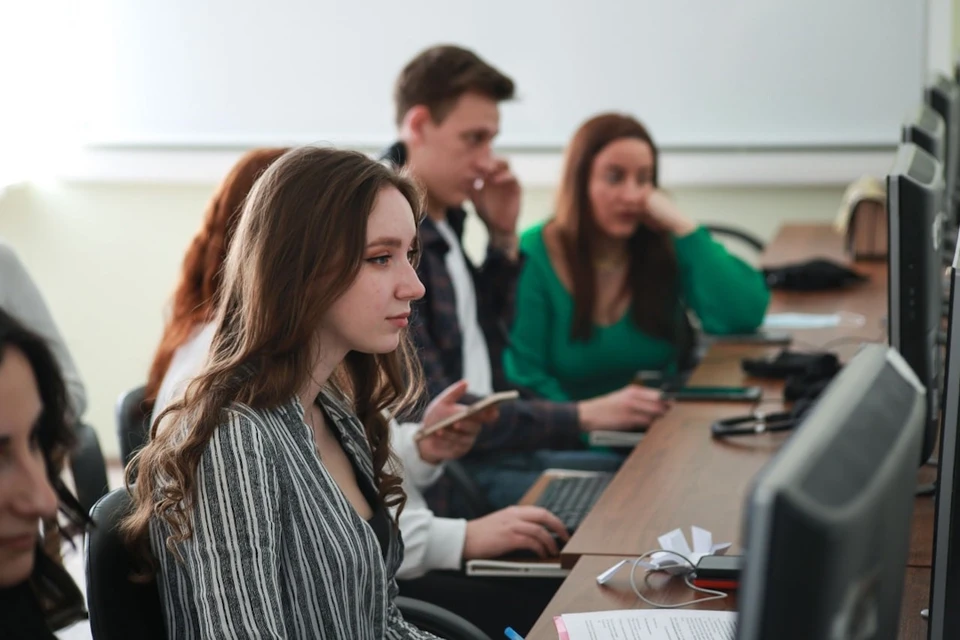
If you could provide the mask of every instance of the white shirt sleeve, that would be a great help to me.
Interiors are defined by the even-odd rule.
[[[433,465],[422,460],[414,436],[421,426],[419,423],[408,423],[398,424],[392,416],[390,422],[390,431],[391,445],[403,464],[405,484],[408,479],[414,487],[421,490],[427,488],[439,479],[443,472],[443,464]]]
[[[159,387],[152,412],[150,424],[154,423],[161,412],[171,403],[183,396],[189,383],[199,374],[206,361],[215,331],[216,325],[212,322],[195,328],[190,338],[176,350]]]
[[[38,288],[11,246],[0,240],[0,306],[31,331],[45,339],[59,366],[66,386],[73,418],[78,419],[85,413],[87,401],[85,388],[73,359]]]
[[[421,493],[405,479],[403,484],[407,495],[407,503],[399,518],[399,525],[404,545],[404,555],[402,563],[397,573],[397,579],[403,580],[417,578],[432,570],[455,570],[460,569],[466,534],[467,520],[436,517],[427,506]]]

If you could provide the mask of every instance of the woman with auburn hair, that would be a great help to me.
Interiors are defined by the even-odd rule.
[[[567,149],[555,217],[526,231],[520,243],[526,260],[518,285],[516,315],[504,364],[512,383],[528,387],[552,401],[587,400],[616,413],[624,425],[648,425],[666,410],[658,391],[630,384],[637,371],[658,371],[668,376],[676,373],[692,347],[692,332],[686,313],[692,310],[707,334],[752,333],[762,322],[770,296],[761,274],[713,242],[707,230],[693,222],[658,187],[658,149],[644,126],[632,117],[613,113],[595,116],[579,128]]]
[[[135,457],[134,509],[121,525],[126,538],[157,573],[169,637],[303,637],[410,638],[427,636],[404,621],[394,601],[397,591],[395,575],[404,551],[390,508],[401,510],[406,499],[391,459],[385,410],[400,411],[420,397],[422,381],[406,330],[411,303],[424,295],[414,267],[418,251],[419,196],[411,183],[360,153],[305,147],[291,151],[273,163],[256,182],[245,204],[224,264],[209,358],[182,398],[165,408],[153,426],[151,440]]]
[[[183,362],[192,360],[189,342],[205,329],[209,335],[208,324],[212,319],[222,278],[222,265],[238,222],[243,204],[255,181],[270,165],[288,150],[284,148],[254,149],[241,157],[221,183],[208,204],[201,227],[193,239],[183,259],[180,278],[171,302],[170,316],[166,320],[162,338],[153,359],[145,389],[145,401],[152,412],[151,424],[167,403],[183,389],[173,388],[173,383],[184,378],[177,373],[184,366]],[[210,336],[206,335],[199,341],[208,345]]]

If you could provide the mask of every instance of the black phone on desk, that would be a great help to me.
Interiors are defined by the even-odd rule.
[[[711,341],[718,344],[728,343],[735,344],[751,344],[785,346],[791,344],[793,336],[789,333],[781,331],[770,331],[760,330],[754,333],[744,334],[722,335],[710,336]]]
[[[734,590],[738,587],[742,562],[742,556],[731,556],[710,555],[702,557],[697,564],[691,581],[694,585],[702,588]]]
[[[664,387],[663,392],[663,399],[681,402],[686,401],[697,401],[716,402],[720,401],[743,402],[756,402],[762,398],[762,389],[757,386],[684,386],[680,387]]]

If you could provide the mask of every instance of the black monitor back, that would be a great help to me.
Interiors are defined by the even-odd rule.
[[[917,459],[923,437],[925,414],[925,388],[897,351],[876,343],[863,348],[838,374],[791,438],[755,480],[747,502],[744,542],[746,551],[740,591],[737,640],[896,640],[912,519]]]
[[[903,356],[927,388],[927,427],[920,464],[931,455],[936,441],[938,427],[941,367],[938,337],[942,311],[942,266],[941,252],[943,217],[941,210],[944,180],[939,163],[929,154],[912,143],[902,143],[898,149],[893,168],[887,178],[887,209],[889,225],[888,282],[889,341]]]
[[[946,134],[943,167],[947,197],[943,207],[948,213],[951,226],[955,226],[957,221],[955,205],[959,196],[957,188],[960,171],[960,85],[957,81],[939,73],[934,80],[925,90],[925,103],[941,115],[944,121]]]
[[[960,497],[960,423],[960,257],[955,256],[950,272],[949,315],[944,382],[943,407],[938,468],[939,474],[936,498],[929,624],[929,640],[950,640],[960,637],[960,575]]]
[[[923,104],[918,107],[902,126],[902,141],[914,143],[935,158],[941,165],[945,165],[947,140],[946,124],[941,115],[927,104]]]

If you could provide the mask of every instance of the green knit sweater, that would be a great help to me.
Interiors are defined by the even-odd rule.
[[[511,343],[504,355],[505,372],[512,383],[528,388],[550,400],[573,401],[591,398],[622,388],[640,371],[675,372],[678,350],[667,341],[646,334],[633,323],[629,311],[614,325],[594,327],[589,341],[572,341],[571,336],[574,308],[572,296],[559,279],[551,263],[543,237],[544,222],[523,233],[520,245],[525,261],[518,285],[516,314],[510,337]],[[770,296],[761,273],[727,252],[723,246],[713,240],[706,229],[699,227],[694,232],[674,240],[677,260],[681,302],[697,316],[704,331],[710,334],[752,333],[762,323]]]

